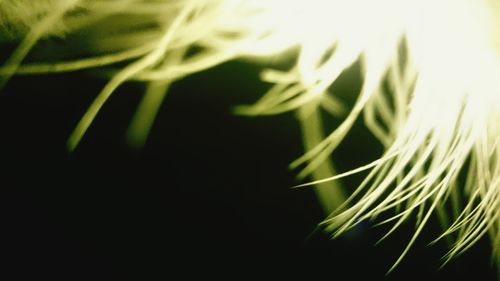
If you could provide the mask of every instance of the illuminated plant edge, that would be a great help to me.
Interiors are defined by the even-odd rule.
[[[296,110],[304,132],[305,154],[290,165],[300,169],[299,178],[311,175],[316,180],[302,186],[320,185],[320,199],[336,208],[322,224],[336,237],[361,222],[391,210],[400,210],[393,217],[383,222],[393,222],[394,226],[388,235],[410,217],[417,217],[415,233],[391,270],[399,264],[421,232],[433,213],[437,213],[445,228],[441,237],[450,236],[455,240],[445,258],[445,262],[465,251],[487,233],[491,238],[494,258],[500,261],[500,81],[500,40],[499,32],[500,0],[319,0],[297,1],[273,0],[91,0],[0,0],[0,39],[4,41],[20,40],[20,44],[0,69],[2,86],[14,75],[63,72],[120,65],[108,73],[111,78],[84,115],[68,141],[69,150],[75,149],[101,108],[118,87],[127,81],[144,81],[149,86],[129,129],[129,139],[132,145],[142,145],[148,134],[159,106],[171,84],[184,77],[234,59],[244,59],[268,66],[261,72],[261,80],[273,85],[256,104],[236,108],[236,114],[269,115]],[[336,174],[327,161],[358,118],[363,118],[365,125],[384,146],[386,150],[379,159],[347,173]],[[89,43],[95,55],[73,60],[23,63],[30,50],[43,38],[71,36],[98,26],[99,30]],[[359,60],[362,66],[363,84],[354,106],[349,110],[329,89],[343,71]],[[369,174],[350,197],[344,201],[341,190],[323,191],[335,184],[334,180],[363,170]],[[324,137],[319,111],[343,117],[344,122]],[[279,59],[287,61],[296,60],[296,64],[288,70],[273,69],[270,62]],[[383,90],[382,81],[387,81],[390,91]],[[459,181],[460,173],[466,173],[466,182]]]

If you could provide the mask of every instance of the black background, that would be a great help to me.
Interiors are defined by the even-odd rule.
[[[477,280],[496,280],[496,272],[490,265],[490,245],[487,239],[440,271],[440,257],[447,251],[445,242],[428,248],[427,243],[437,236],[439,229],[431,223],[403,263],[389,276],[384,275],[404,248],[414,228],[410,221],[383,244],[372,246],[388,228],[382,227],[372,228],[367,222],[339,239],[329,240],[328,235],[314,229],[324,216],[312,190],[289,188],[297,183],[287,165],[302,153],[299,127],[292,113],[269,117],[250,118],[231,115],[231,106],[254,101],[266,87],[256,81],[258,70],[236,61],[177,82],[165,100],[148,142],[141,151],[127,146],[123,136],[143,91],[143,85],[131,83],[121,88],[109,101],[75,152],[67,153],[64,142],[105,81],[82,73],[15,78],[2,90],[0,100],[0,158],[1,163],[0,232],[1,275],[3,280],[118,280],[175,280],[193,277],[243,279],[325,278],[329,280]],[[363,129],[355,129],[337,153],[337,165],[341,171],[365,163],[375,155],[378,148]],[[358,179],[354,177],[343,183],[352,189]]]

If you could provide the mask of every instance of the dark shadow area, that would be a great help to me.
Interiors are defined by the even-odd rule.
[[[490,245],[487,239],[442,270],[438,270],[440,257],[446,252],[446,245],[426,246],[439,232],[439,228],[431,225],[398,269],[386,278],[385,274],[409,240],[414,228],[410,222],[381,245],[373,246],[388,228],[372,228],[366,222],[338,240],[330,240],[325,232],[313,230],[324,216],[311,189],[290,189],[296,183],[293,172],[287,169],[288,164],[302,153],[299,127],[292,113],[263,118],[248,118],[231,115],[231,106],[256,100],[266,86],[256,83],[257,69],[250,69],[239,63],[232,63],[178,82],[167,97],[145,148],[137,151],[128,147],[123,137],[144,88],[139,84],[128,84],[119,90],[106,105],[77,150],[71,154],[65,150],[65,141],[88,105],[103,85],[103,81],[81,73],[54,76],[18,77],[11,81],[0,95],[0,155],[1,162],[0,230],[1,280],[76,280],[177,280],[200,276],[205,279],[258,280],[294,278],[336,280],[496,280],[495,270],[489,263]],[[348,168],[358,165],[361,158],[371,159],[370,150],[363,133],[355,131],[347,144],[340,148],[338,166]]]

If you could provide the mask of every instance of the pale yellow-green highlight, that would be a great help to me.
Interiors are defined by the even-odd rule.
[[[316,181],[305,185],[318,185],[319,196],[327,210],[336,209],[323,224],[338,236],[364,219],[374,218],[390,210],[398,210],[397,214],[385,222],[393,222],[395,229],[413,215],[418,222],[413,236],[394,266],[398,265],[414,243],[433,213],[437,213],[446,228],[443,236],[455,238],[447,258],[459,255],[488,233],[491,237],[493,254],[500,261],[500,114],[499,1],[491,0],[174,0],[167,1],[129,0],[55,0],[43,2],[4,0],[0,4],[0,12],[20,11],[20,18],[10,17],[0,21],[0,30],[11,38],[23,38],[19,47],[0,71],[3,84],[14,74],[69,71],[127,62],[127,66],[110,71],[110,81],[94,101],[68,141],[69,149],[75,149],[101,108],[120,85],[129,80],[146,81],[149,86],[130,127],[128,140],[135,145],[143,145],[159,106],[170,84],[188,75],[205,70],[232,59],[243,59],[263,65],[262,80],[273,85],[256,104],[235,108],[238,114],[267,115],[296,110],[304,132],[305,154],[290,165],[301,169],[298,177],[312,176]],[[384,155],[357,169],[337,175],[327,161],[358,118],[363,118],[365,125],[385,147]],[[69,35],[94,27],[103,35],[92,39],[95,56],[69,61],[22,64],[23,59],[34,44],[44,37]],[[329,88],[349,66],[358,61],[362,64],[363,86],[353,107],[346,111]],[[345,198],[333,180],[366,170],[369,174],[352,195],[339,207]],[[345,110],[344,122],[324,137],[319,111],[341,116]],[[286,70],[273,69],[271,60],[297,60],[294,66]],[[463,184],[457,177],[467,172],[467,181]],[[452,206],[456,214],[446,213],[446,203]],[[381,84],[385,79],[391,87],[387,93]],[[13,28],[7,21],[18,23],[19,29]]]

